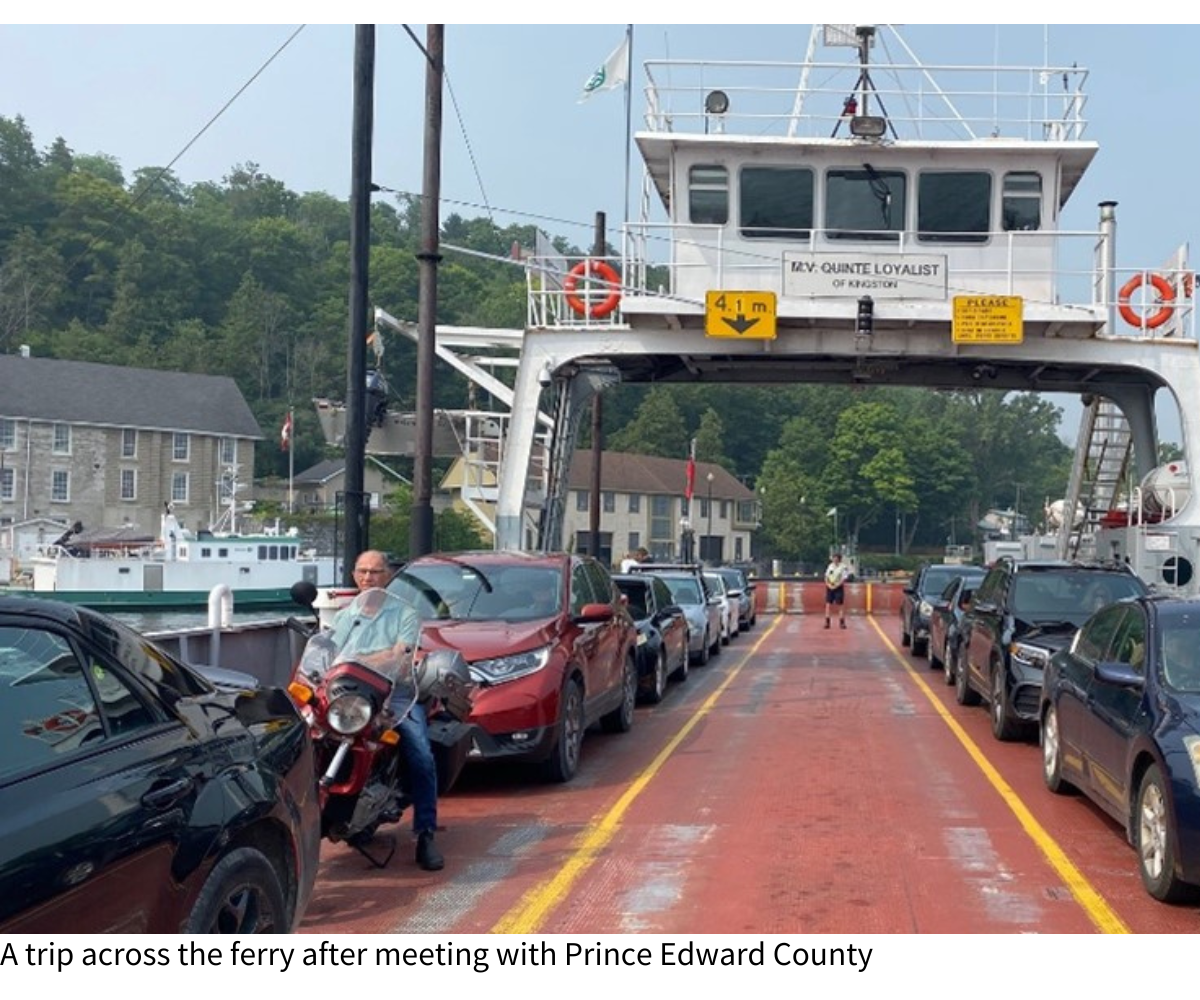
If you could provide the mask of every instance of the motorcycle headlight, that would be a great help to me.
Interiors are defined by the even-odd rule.
[[[470,666],[472,677],[478,681],[493,684],[510,681],[536,672],[544,668],[549,661],[551,648],[548,646],[537,649],[492,659],[477,661]]]
[[[1020,642],[1013,642],[1009,648],[1010,655],[1020,665],[1033,669],[1044,670],[1049,661],[1050,655],[1048,651],[1043,648]]]
[[[358,733],[367,726],[373,715],[372,705],[368,699],[359,694],[344,694],[333,699],[328,706],[326,717],[330,728],[341,735],[352,735]]]

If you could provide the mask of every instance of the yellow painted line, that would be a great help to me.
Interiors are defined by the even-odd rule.
[[[978,746],[936,696],[928,684],[885,634],[875,618],[871,615],[870,622],[887,647],[900,663],[1009,808],[1030,838],[1041,851],[1097,929],[1103,933],[1130,933],[1130,929],[1073,863],[1055,840],[1035,818],[1019,796],[1003,778]]]
[[[610,809],[592,822],[576,837],[571,856],[556,873],[525,893],[519,902],[503,916],[492,929],[490,933],[527,934],[537,933],[555,906],[562,902],[575,883],[588,870],[615,835],[626,812],[695,727],[711,710],[748,661],[786,616],[781,613],[742,658],[716,690],[710,695],[645,769],[638,775]]]

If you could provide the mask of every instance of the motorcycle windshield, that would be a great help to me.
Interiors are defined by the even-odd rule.
[[[300,663],[300,671],[312,681],[318,681],[330,670],[343,663],[354,662],[367,667],[394,682],[411,671],[412,651],[417,644],[422,617],[433,617],[433,612],[421,595],[373,588],[360,592],[350,604],[339,612],[331,629],[317,634],[309,639]]]

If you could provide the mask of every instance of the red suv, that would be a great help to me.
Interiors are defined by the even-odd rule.
[[[584,731],[596,721],[608,732],[626,732],[632,727],[638,684],[635,657],[636,628],[604,565],[589,557],[564,553],[485,552],[428,554],[404,565],[404,573],[425,583],[438,598],[440,618],[424,623],[421,642],[427,648],[454,648],[463,654],[479,687],[469,721],[474,727],[471,759],[540,762],[549,780],[569,782],[577,772]]]

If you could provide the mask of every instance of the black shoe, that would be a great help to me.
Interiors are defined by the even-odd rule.
[[[847,628],[846,622],[843,618],[840,621],[840,628],[845,629]]]
[[[824,626],[825,629],[829,629],[831,626],[830,618],[829,620],[828,617],[825,621]]]
[[[438,871],[444,867],[444,858],[434,844],[434,831],[422,831],[418,836],[416,851],[416,862],[418,866],[427,871]]]

